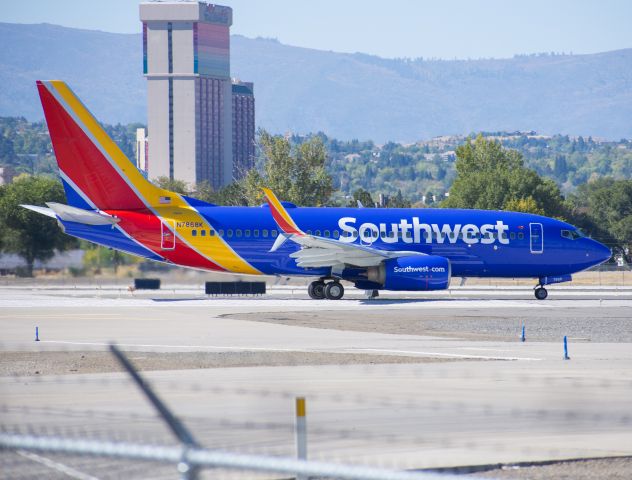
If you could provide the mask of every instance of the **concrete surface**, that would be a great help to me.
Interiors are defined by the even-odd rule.
[[[632,303],[629,291],[595,289],[572,290],[543,302],[529,299],[529,291],[510,289],[506,291],[469,290],[445,295],[390,295],[387,300],[365,301],[355,291],[344,301],[310,301],[302,290],[278,289],[261,298],[208,298],[187,290],[141,294],[115,290],[20,288],[0,289],[1,371],[25,374],[0,378],[0,422],[5,428],[160,443],[172,443],[170,435],[126,376],[105,367],[107,343],[114,340],[146,366],[148,379],[205,446],[257,453],[294,455],[293,397],[305,394],[308,404],[309,458],[405,468],[430,468],[625,455],[632,455],[632,351],[630,340]],[[29,371],[59,355],[93,355],[97,373],[64,372],[65,363],[51,375]],[[532,321],[525,344],[518,341],[520,318]],[[562,360],[561,334],[570,335],[570,360]],[[13,472],[34,459],[11,457]],[[21,354],[31,361],[25,371],[14,365]],[[98,466],[83,462],[82,471],[100,473]],[[430,328],[417,325],[415,318],[437,321]],[[531,341],[530,330],[541,331],[542,341]],[[132,479],[140,476],[121,467],[120,473]],[[35,325],[40,329],[40,342],[33,342]],[[116,472],[115,462],[107,461],[109,473]]]

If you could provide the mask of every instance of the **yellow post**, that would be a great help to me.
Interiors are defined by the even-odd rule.
[[[306,414],[306,403],[304,397],[296,397],[296,436],[297,458],[303,460],[307,460],[307,437]],[[304,480],[303,477],[297,476],[297,480]]]

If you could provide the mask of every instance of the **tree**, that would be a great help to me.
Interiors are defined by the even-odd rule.
[[[188,185],[185,181],[176,179],[171,179],[165,176],[161,176],[153,180],[153,183],[159,187],[176,193],[187,195],[189,194],[190,190]]]
[[[450,190],[450,196],[442,203],[442,207],[455,208],[504,209],[518,206],[532,213],[543,213],[550,216],[563,217],[568,214],[558,186],[550,179],[541,178],[534,170],[526,168],[521,154],[517,151],[504,149],[499,142],[486,139],[479,135],[474,141],[470,140],[456,149],[457,160],[456,164],[457,176]]]
[[[374,207],[375,203],[370,193],[370,192],[361,188],[353,191],[353,198],[349,202],[348,206],[353,207],[357,207],[358,199],[364,207]]]
[[[21,256],[27,263],[26,275],[32,276],[34,260],[45,261],[53,257],[55,250],[62,251],[78,246],[77,240],[64,234],[53,219],[44,216],[20,207],[20,204],[42,205],[46,202],[54,202],[65,203],[65,195],[61,184],[56,180],[41,176],[36,177],[24,174],[15,178],[13,183],[0,187],[0,223],[3,251]]]
[[[403,196],[401,189],[399,189],[396,196],[392,197],[389,202],[389,207],[394,208],[410,208],[412,204],[411,205],[411,201]]]
[[[632,180],[616,180],[612,178],[602,178],[579,186],[576,193],[572,196],[570,200],[575,209],[579,224],[590,234],[602,241],[612,244],[628,251],[632,250]]]
[[[294,147],[287,138],[279,136],[273,136],[263,130],[259,135],[259,147],[264,158],[263,171],[251,170],[245,177],[242,184],[244,193],[249,205],[256,205],[263,202],[261,187],[265,186],[273,190],[279,198],[304,206],[314,206],[326,203],[333,192],[332,178],[325,169],[325,163],[327,159],[327,152],[321,137],[314,137]]]

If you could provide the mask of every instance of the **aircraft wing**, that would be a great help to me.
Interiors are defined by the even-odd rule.
[[[405,251],[392,251],[380,250],[370,246],[346,243],[339,240],[306,234],[296,224],[276,196],[271,190],[264,188],[264,193],[274,219],[282,232],[277,239],[271,250],[275,251],[288,239],[300,245],[301,249],[289,255],[295,259],[299,267],[310,268],[343,266],[346,264],[359,267],[377,266],[386,259],[413,255],[418,256],[425,255],[419,252]]]

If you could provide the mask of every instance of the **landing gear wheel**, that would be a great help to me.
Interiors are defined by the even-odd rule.
[[[344,288],[339,282],[335,281],[327,284],[324,291],[326,298],[332,300],[338,300],[342,298],[344,294]]]
[[[308,293],[311,299],[321,300],[325,298],[325,283],[321,281],[313,281],[308,287]]]
[[[543,300],[547,298],[548,294],[547,290],[543,287],[537,287],[534,292],[536,299],[541,300]]]

